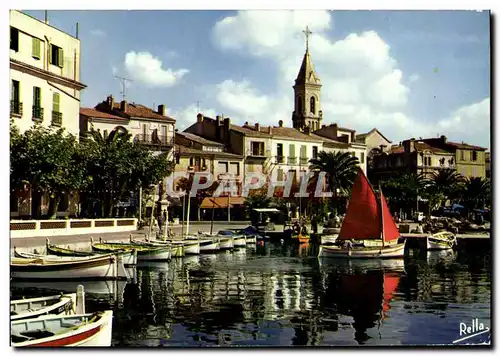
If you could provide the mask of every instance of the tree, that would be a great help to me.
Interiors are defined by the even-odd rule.
[[[329,192],[330,190],[333,194],[335,201],[337,197],[337,190],[339,190],[341,194],[347,196],[351,189],[357,174],[357,170],[359,166],[358,158],[347,152],[328,152],[322,151],[318,153],[318,157],[310,160],[310,170],[326,172],[326,176]]]
[[[30,184],[36,208],[34,218],[39,216],[38,207],[41,195],[45,193],[49,193],[49,203],[48,212],[49,218],[55,218],[59,203],[64,194],[67,194],[82,187],[87,179],[85,174],[82,156],[78,148],[76,137],[70,134],[65,133],[64,129],[54,130],[37,125],[20,135],[16,128],[11,126],[11,183],[13,187],[19,188],[26,183]]]
[[[87,162],[87,171],[91,178],[90,182],[86,188],[88,199],[88,205],[103,204],[97,208],[102,216],[109,217],[116,203],[128,199],[141,186],[147,190],[151,185],[159,183],[173,171],[174,165],[168,158],[168,153],[154,154],[142,145],[130,141],[131,136],[126,129],[119,127],[108,134],[92,129],[87,137],[82,140],[83,151],[89,158]]]
[[[459,173],[452,169],[444,169],[437,172],[433,172],[432,175],[428,181],[428,192],[431,194],[442,195],[446,200],[451,199],[455,199],[459,198],[461,189],[464,182],[464,177],[459,174]],[[439,205],[442,205],[442,200]]]
[[[463,195],[463,199],[466,206],[469,212],[472,210],[479,208],[483,208],[490,203],[491,199],[491,183],[489,179],[478,177],[470,177],[465,180],[464,184]]]

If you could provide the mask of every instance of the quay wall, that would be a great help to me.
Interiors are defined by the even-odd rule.
[[[18,238],[35,237],[45,237],[66,235],[96,234],[103,233],[131,232],[137,230],[137,218],[118,218],[114,219],[78,219],[56,220],[10,220],[10,237],[14,239]]]

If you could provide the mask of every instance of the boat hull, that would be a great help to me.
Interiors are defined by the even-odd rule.
[[[34,318],[44,315],[59,315],[64,314],[69,315],[74,313],[76,306],[76,293],[72,293],[65,295],[58,295],[46,297],[26,299],[16,300],[11,301],[11,321]],[[46,305],[51,302],[53,302],[53,304]],[[12,315],[12,311],[17,314]]]
[[[319,256],[320,257],[347,258],[352,259],[382,258],[404,258],[405,242],[388,246],[372,247],[357,247],[349,248],[327,245],[320,245]]]
[[[242,247],[246,247],[246,241],[245,237],[241,236],[243,237],[233,237],[233,245],[235,248]]]
[[[129,275],[124,266],[122,260],[119,256],[111,255],[93,258],[82,258],[82,261],[68,261],[56,262],[48,260],[38,259],[19,259],[13,263],[11,260],[10,273],[11,278],[16,279],[110,279],[128,279]]]
[[[94,322],[84,324],[76,328],[62,329],[67,331],[46,337],[22,342],[12,342],[11,345],[15,347],[111,347],[113,311],[109,310],[99,314],[100,318]],[[68,317],[52,316],[18,321],[11,323],[11,331],[20,335],[23,331],[41,329],[42,330],[53,322],[62,319],[68,322],[75,321],[84,317],[92,317],[92,314],[85,314]]]
[[[456,240],[455,236],[451,233],[436,233],[438,234],[431,235],[427,237],[427,250],[446,250],[451,249],[455,246],[456,242]]]
[[[258,241],[257,240],[256,236],[246,236],[245,238],[246,244],[254,244]]]
[[[201,243],[189,241],[185,241],[183,242],[184,254],[187,255],[196,255],[200,254],[200,249],[201,251],[200,244]]]
[[[321,245],[324,245],[333,244],[336,242],[338,235],[338,234],[334,235],[326,235],[321,237]]]
[[[220,250],[229,250],[234,248],[233,241],[233,240],[234,239],[225,237],[226,238],[220,238],[219,241],[220,246]]]
[[[211,253],[216,252],[220,250],[220,247],[219,242],[211,240],[200,240],[200,253]]]

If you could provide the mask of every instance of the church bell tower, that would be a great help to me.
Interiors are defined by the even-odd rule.
[[[302,131],[308,126],[312,132],[321,128],[322,114],[320,103],[321,88],[322,86],[319,78],[313,67],[308,47],[308,39],[312,33],[307,26],[304,31],[306,38],[306,49],[301,66],[293,87],[294,91],[294,109],[292,117],[293,128]]]

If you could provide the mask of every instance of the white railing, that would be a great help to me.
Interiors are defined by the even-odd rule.
[[[51,237],[49,236],[70,235],[102,233],[125,232],[137,230],[137,218],[110,218],[108,219],[78,219],[56,220],[10,220],[10,234],[11,238],[35,237],[40,236]]]

